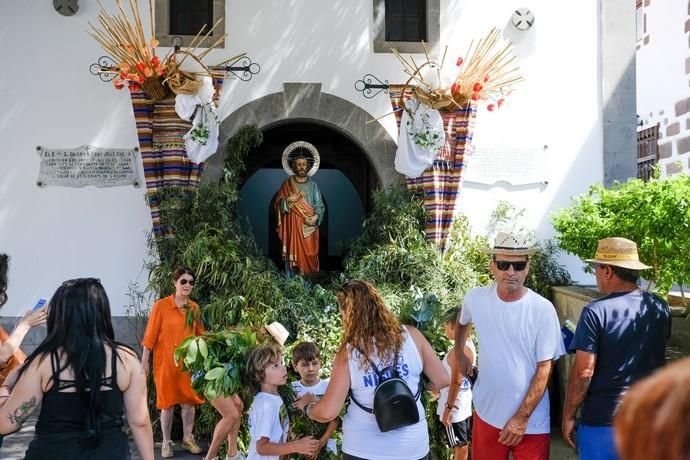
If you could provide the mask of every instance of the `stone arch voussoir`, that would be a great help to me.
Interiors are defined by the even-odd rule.
[[[321,124],[338,131],[349,138],[359,146],[371,163],[380,183],[385,186],[401,182],[402,176],[395,171],[394,162],[396,143],[380,123],[365,123],[373,117],[360,107],[344,99],[321,91],[321,83],[284,83],[282,92],[269,94],[246,104],[228,116],[220,125],[220,145],[219,154],[213,155],[206,163],[201,182],[217,182],[221,177],[225,159],[227,142],[242,126],[253,124],[263,131],[279,124],[292,121],[307,121]]]

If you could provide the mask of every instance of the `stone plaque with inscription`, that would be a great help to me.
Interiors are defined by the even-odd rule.
[[[37,186],[43,186],[52,185],[68,187],[83,187],[89,185],[97,187],[129,186],[127,185],[139,186],[139,179],[137,169],[137,156],[138,148],[131,149],[99,148],[88,145],[85,145],[71,149],[40,147],[35,148],[41,160]]]
[[[467,170],[465,176],[465,181],[491,185],[501,181],[514,185],[541,184],[548,184],[547,175],[547,163],[546,146],[535,148],[521,148],[477,146],[469,158]]]

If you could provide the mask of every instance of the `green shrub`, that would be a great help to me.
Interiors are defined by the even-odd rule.
[[[587,194],[573,198],[571,207],[556,211],[551,219],[557,232],[557,241],[561,248],[584,259],[591,258],[595,253],[598,240],[609,237],[624,237],[636,242],[641,260],[653,268],[642,273],[643,277],[653,283],[653,289],[664,295],[676,284],[683,286],[690,282],[690,267],[687,263],[687,256],[690,252],[690,239],[687,234],[690,227],[690,176],[678,175],[664,180],[654,179],[646,183],[636,178],[607,189],[600,185],[593,185]]]

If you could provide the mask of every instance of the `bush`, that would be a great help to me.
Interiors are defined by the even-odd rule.
[[[690,252],[690,239],[687,235],[690,225],[690,176],[680,175],[663,180],[654,179],[646,183],[636,178],[607,189],[600,185],[593,185],[587,194],[573,198],[571,207],[556,211],[552,218],[560,247],[584,259],[591,258],[595,253],[598,240],[609,237],[623,237],[637,242],[640,259],[653,268],[643,272],[643,277],[653,283],[653,289],[665,296],[675,283],[684,287],[690,280],[690,268],[687,263],[687,256]]]

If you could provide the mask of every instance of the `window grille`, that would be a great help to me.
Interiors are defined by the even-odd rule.
[[[645,181],[649,181],[659,160],[658,147],[659,124],[637,132],[637,177]]]

